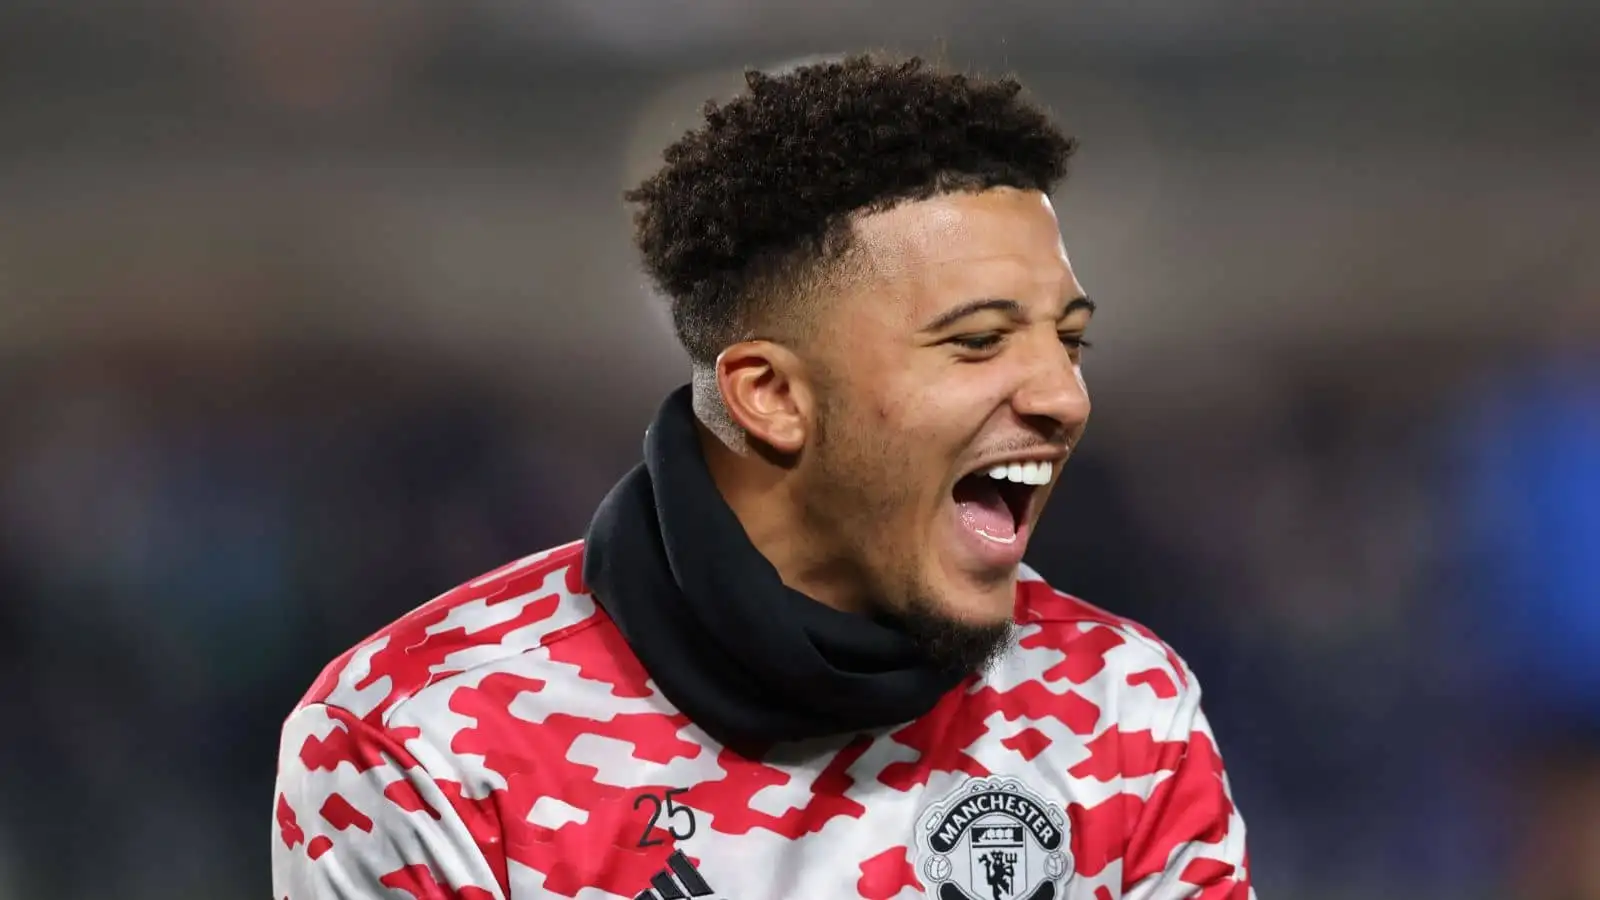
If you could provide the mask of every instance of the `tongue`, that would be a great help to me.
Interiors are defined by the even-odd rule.
[[[1009,541],[1015,538],[1015,520],[1001,493],[1000,487],[994,480],[984,476],[970,476],[958,482],[954,491],[959,520],[966,529],[1003,541]]]

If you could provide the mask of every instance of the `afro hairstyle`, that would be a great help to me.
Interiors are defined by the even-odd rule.
[[[670,301],[675,332],[695,365],[710,366],[723,349],[792,314],[808,287],[849,252],[851,217],[944,193],[1006,187],[1049,192],[1064,176],[1077,142],[1056,129],[1043,110],[1023,98],[1021,85],[1012,78],[989,79],[937,70],[917,56],[898,61],[858,54],[838,61],[801,66],[778,75],[746,71],[747,90],[726,103],[707,102],[703,122],[665,150],[663,167],[623,197],[635,206],[635,239],[648,274]]]

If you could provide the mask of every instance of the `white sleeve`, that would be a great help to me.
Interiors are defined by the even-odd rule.
[[[443,789],[391,733],[334,707],[314,703],[294,711],[283,727],[277,774],[272,850],[272,897],[276,900],[398,900],[445,898],[452,900],[506,900],[497,824],[483,821],[468,823]]]
[[[1180,661],[1182,687],[1169,718],[1152,729],[1162,741],[1183,741],[1185,750],[1175,769],[1154,784],[1132,833],[1124,859],[1124,878],[1130,881],[1125,900],[1256,900],[1251,884],[1243,818],[1233,803],[1228,779],[1210,727],[1201,707],[1199,682]]]

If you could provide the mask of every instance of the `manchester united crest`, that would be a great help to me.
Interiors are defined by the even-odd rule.
[[[923,813],[917,831],[919,873],[934,900],[1052,900],[1062,895],[1064,883],[1072,868],[1068,826],[1063,812],[1013,778],[991,777],[972,779]]]

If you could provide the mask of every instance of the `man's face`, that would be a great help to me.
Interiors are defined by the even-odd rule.
[[[866,273],[822,309],[816,351],[817,426],[802,463],[808,519],[831,536],[868,584],[868,605],[905,625],[947,663],[975,667],[984,664],[1009,633],[1018,567],[1062,464],[1082,433],[1091,408],[1080,368],[1080,343],[1093,311],[1068,262],[1050,200],[1039,192],[997,189],[934,197],[861,218],[854,228]]]

